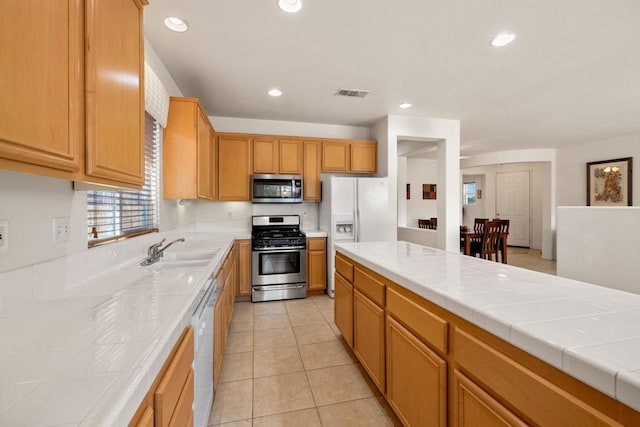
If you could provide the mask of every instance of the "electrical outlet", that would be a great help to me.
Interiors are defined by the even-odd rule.
[[[4,252],[8,250],[8,249],[9,239],[8,241],[9,236],[8,221],[0,221],[0,252]]]
[[[232,218],[232,213],[231,211],[227,211],[227,216],[228,218]]]
[[[68,217],[57,217],[53,219],[53,243],[63,243],[69,241],[70,229],[70,222]]]

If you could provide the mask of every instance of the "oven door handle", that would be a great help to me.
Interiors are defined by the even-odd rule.
[[[277,247],[271,248],[267,248],[253,249],[253,252],[259,252],[257,253],[266,252],[276,252],[285,253],[298,252],[302,250],[306,250],[306,246],[293,246],[295,247],[291,247],[281,248],[283,247],[275,248]]]
[[[293,285],[275,285],[255,286],[254,285],[253,290],[261,292],[277,290],[295,289],[299,289],[303,288],[307,285],[305,284],[297,284]]]

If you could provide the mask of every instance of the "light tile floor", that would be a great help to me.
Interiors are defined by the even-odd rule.
[[[541,251],[527,248],[508,247],[507,258],[509,264],[523,268],[549,274],[556,275],[556,260],[548,260],[542,259]]]
[[[239,302],[235,305],[220,378],[209,422],[209,426],[302,426],[306,427],[325,426],[400,426],[401,424],[341,338],[333,320],[333,300],[325,295],[290,301],[261,303]]]

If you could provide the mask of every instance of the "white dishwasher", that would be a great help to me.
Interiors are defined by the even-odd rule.
[[[216,298],[216,281],[210,278],[203,288],[203,296],[194,312],[191,323],[194,329],[194,402],[193,406],[194,412],[194,427],[207,427],[213,399],[213,358],[214,306]]]

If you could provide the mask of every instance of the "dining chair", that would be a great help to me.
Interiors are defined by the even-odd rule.
[[[482,258],[489,260],[495,259],[496,263],[498,260],[498,248],[500,236],[500,232],[502,224],[498,221],[486,221],[484,224],[484,231],[480,243],[471,241],[471,255],[475,256],[478,255]]]
[[[475,218],[474,221],[474,233],[478,233],[480,234],[484,233],[485,225],[488,220],[490,219],[486,218]],[[472,248],[474,246],[478,247],[482,242],[482,237],[472,237],[470,241],[471,241]]]
[[[500,237],[498,247],[498,251],[500,255],[501,260],[504,264],[505,260],[505,252],[507,251],[506,238],[509,234],[509,230],[510,220],[506,219],[494,218],[493,221],[499,222],[501,226],[500,229]]]

